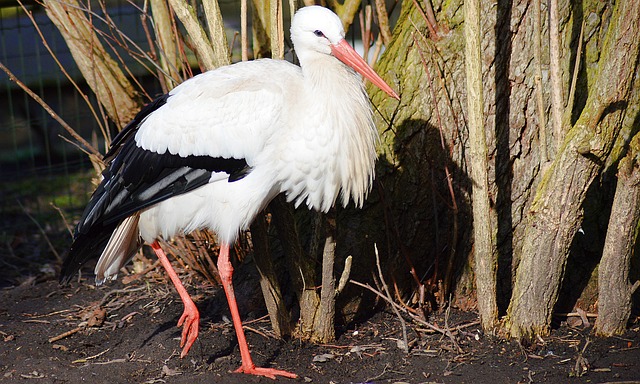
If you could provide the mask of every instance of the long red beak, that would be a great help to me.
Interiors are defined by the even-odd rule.
[[[347,65],[351,67],[362,75],[390,96],[399,100],[400,100],[399,96],[366,62],[348,43],[344,38],[339,43],[330,46],[333,54],[333,55]]]

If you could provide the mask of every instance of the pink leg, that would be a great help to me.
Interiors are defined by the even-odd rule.
[[[176,326],[181,327],[184,323],[180,346],[184,348],[181,353],[181,358],[185,357],[198,336],[199,322],[199,313],[197,308],[184,287],[164,252],[157,241],[154,241],[151,246],[168,274],[181,298],[184,305],[184,311]]]
[[[229,244],[221,244],[220,252],[217,263],[218,269],[228,302],[234,326],[236,333],[241,354],[242,363],[241,367],[236,370],[237,373],[244,373],[264,376],[275,379],[277,375],[292,378],[297,378],[297,374],[271,368],[256,367],[251,357],[239,313],[232,283],[233,268],[230,262],[229,255]]]

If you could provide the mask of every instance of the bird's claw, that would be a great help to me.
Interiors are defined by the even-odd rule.
[[[199,330],[199,318],[200,320],[199,312],[195,306],[196,305],[186,305],[183,313],[177,324],[178,327],[183,327],[182,332],[180,346],[182,348],[181,357],[182,358],[186,356],[197,338]]]
[[[252,366],[247,366],[243,365],[238,368],[234,373],[242,373],[255,375],[260,376],[264,376],[272,379],[276,379],[276,376],[281,376],[294,379],[298,377],[296,374],[289,372],[272,368],[267,368]]]

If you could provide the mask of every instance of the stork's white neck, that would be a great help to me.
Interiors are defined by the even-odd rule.
[[[361,206],[371,185],[376,155],[375,150],[378,135],[373,122],[370,104],[362,83],[360,76],[333,56],[313,52],[300,58],[303,76],[304,90],[300,102],[306,104],[304,111],[315,111],[313,115],[299,116],[301,135],[305,144],[297,144],[307,149],[295,163],[300,164],[313,164],[315,168],[305,173],[294,183],[283,186],[283,190],[288,192],[289,200],[295,200],[297,205],[303,202],[311,208],[326,212],[333,204],[342,189],[342,202],[345,206],[352,197],[357,206]]]

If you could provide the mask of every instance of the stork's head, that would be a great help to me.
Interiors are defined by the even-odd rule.
[[[312,57],[317,54],[332,55],[361,74],[392,97],[399,99],[398,95],[388,86],[362,58],[347,42],[344,38],[345,34],[341,21],[337,15],[329,9],[319,6],[308,6],[297,11],[292,20],[291,31],[291,38],[302,65],[307,57]]]
[[[309,50],[327,54],[331,54],[331,50],[330,46],[337,44],[344,38],[345,34],[342,24],[338,16],[329,9],[319,6],[308,6],[298,10],[292,20],[291,31],[291,37],[297,51],[301,51]]]

